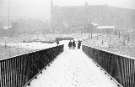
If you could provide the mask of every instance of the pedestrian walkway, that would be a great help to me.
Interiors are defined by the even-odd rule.
[[[30,84],[28,87],[117,87],[117,85],[114,81],[110,79],[110,77],[105,74],[103,70],[102,72],[99,67],[97,67],[95,63],[89,58],[80,50],[74,49],[69,49],[66,47],[63,53],[59,55],[56,59],[50,66],[45,69],[47,70],[43,70],[43,73],[38,76],[36,80],[35,78]]]

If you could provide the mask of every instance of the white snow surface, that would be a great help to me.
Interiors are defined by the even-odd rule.
[[[56,47],[58,45],[55,43],[50,44],[46,43],[34,42],[30,43],[9,43],[6,45],[12,47],[23,48],[27,49],[31,50],[29,49],[34,50],[38,50],[45,49],[53,47]],[[6,44],[4,43],[0,43],[0,45],[4,46]]]
[[[37,79],[32,80],[30,84],[31,85],[26,87],[117,87],[117,85],[115,81],[109,79],[111,78],[107,75],[106,75],[104,71],[100,70],[100,68],[96,66],[96,64],[88,57],[81,51],[83,50],[72,49],[68,49],[67,45],[66,47],[65,45],[64,52],[59,55],[51,65],[46,68],[46,70],[43,70],[41,74],[37,76]]]

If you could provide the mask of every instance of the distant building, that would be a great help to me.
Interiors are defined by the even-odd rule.
[[[87,25],[90,25],[91,21],[89,20],[87,12],[88,4],[89,3],[84,3],[84,6],[73,6],[69,7],[69,6],[62,7],[58,6],[54,6],[53,2],[51,2],[51,8],[52,6],[51,13],[51,21],[53,25],[52,25],[56,30],[61,29],[59,30],[63,29],[61,30],[66,29],[63,31],[69,30],[66,32],[75,32],[76,30],[77,29],[81,31],[82,29],[86,28]]]
[[[6,30],[12,29],[12,26],[10,25],[8,26],[3,26],[3,29]]]
[[[107,30],[111,29],[113,29],[111,30],[115,29],[115,26],[97,26],[97,29],[109,29]]]
[[[108,33],[109,34],[115,32],[116,29],[115,26],[97,26],[97,28],[96,28],[98,32],[103,33]]]
[[[105,5],[99,5],[91,6],[86,2],[85,1],[84,6],[57,6],[53,4],[53,0],[51,3],[51,21],[53,29],[57,31],[64,32],[68,32],[85,31],[89,30],[90,31],[92,27],[90,27],[92,22],[101,25],[105,25],[105,26],[109,25],[113,25],[116,27],[114,28],[120,29],[135,28],[135,24],[134,26],[135,20],[135,10],[131,9],[121,8],[113,7]],[[131,14],[132,12],[132,16]]]

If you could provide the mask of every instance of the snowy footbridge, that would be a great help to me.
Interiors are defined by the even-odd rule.
[[[108,74],[99,67],[86,55],[85,54],[82,50],[74,49],[70,49],[66,46],[68,45],[64,43],[64,52],[60,54],[52,64],[45,69],[42,70],[42,73],[38,74],[36,78],[31,81],[27,86],[28,87],[120,87],[122,86],[118,85],[116,81],[111,78]]]

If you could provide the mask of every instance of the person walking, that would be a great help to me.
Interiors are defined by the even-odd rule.
[[[73,46],[74,50],[76,48],[76,44],[74,39],[73,41]]]
[[[71,39],[68,44],[68,47],[71,48],[72,46],[72,44]]]
[[[59,45],[59,40],[56,40],[57,46]]]
[[[80,49],[82,41],[79,40],[78,43],[78,49]]]

